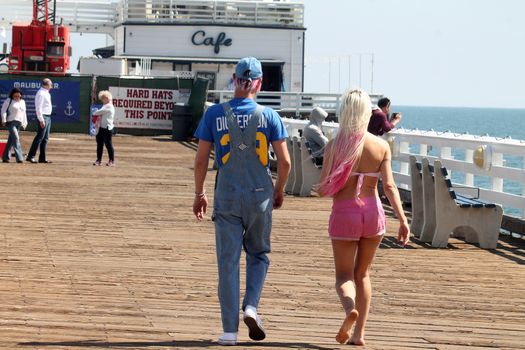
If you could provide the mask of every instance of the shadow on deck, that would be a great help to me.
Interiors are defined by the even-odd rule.
[[[209,212],[203,222],[196,222],[191,212],[193,197],[193,160],[196,145],[161,138],[118,136],[114,138],[117,167],[92,167],[96,148],[94,139],[83,135],[52,134],[49,147],[50,164],[0,164],[3,183],[0,216],[0,343],[2,347],[51,349],[94,348],[156,349],[173,348],[218,348],[215,341],[221,330],[217,291],[213,228]],[[374,293],[367,331],[368,349],[522,349],[525,330],[523,297],[525,290],[524,241],[501,237],[496,251],[488,251],[452,238],[447,249],[433,249],[413,239],[405,249],[395,242],[396,221],[389,217],[386,234],[371,270]],[[305,198],[286,196],[283,208],[274,212],[271,264],[260,307],[268,335],[263,343],[249,342],[245,326],[240,326],[239,347],[258,349],[344,349],[333,339],[344,316],[335,293],[332,253],[326,229],[331,204],[329,199],[313,197]],[[26,152],[34,134],[22,132],[23,147]],[[207,180],[207,192],[212,193],[215,173],[211,170]],[[1,130],[0,138],[6,138],[6,131]]]

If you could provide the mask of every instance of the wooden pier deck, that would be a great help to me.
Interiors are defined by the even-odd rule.
[[[192,216],[193,184],[192,171],[195,144],[170,141],[168,137],[115,136],[117,167],[94,167],[95,140],[85,135],[52,134],[48,153],[52,164],[0,164],[1,187],[0,232],[0,349],[181,349],[218,348],[216,340],[221,331],[217,297],[213,226],[208,212],[207,219],[199,224]],[[433,249],[413,239],[403,250],[394,241],[395,221],[389,218],[389,231],[378,252],[372,273],[374,291],[365,349],[525,349],[525,253],[523,240],[501,239],[496,251],[487,251],[460,241],[452,241],[448,249]],[[241,321],[238,348],[263,349],[346,349],[352,346],[337,344],[333,339],[344,316],[335,293],[331,247],[325,231],[331,202],[321,198],[301,198],[286,196],[283,209],[274,212],[271,264],[260,308],[267,330],[267,339],[260,343],[251,342]],[[34,134],[23,132],[23,145],[26,152]],[[211,170],[207,180],[207,193],[212,193],[214,174]],[[1,130],[0,139],[6,139],[6,131]]]

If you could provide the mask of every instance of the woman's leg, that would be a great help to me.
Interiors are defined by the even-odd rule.
[[[8,161],[10,160],[11,152],[11,148],[15,146],[16,145],[17,133],[16,126],[15,122],[11,121],[12,122],[7,122],[7,128],[9,132],[8,138],[6,144],[4,152],[2,156],[2,160],[4,161]]]
[[[363,238],[359,241],[355,263],[354,276],[356,291],[356,308],[359,314],[350,342],[356,345],[364,345],[364,341],[365,327],[368,316],[372,293],[369,270],[376,252],[379,246],[383,236],[379,236],[368,238]]]
[[[110,130],[109,129],[105,136],[104,142],[108,152],[108,155],[109,161],[114,162],[114,150],[112,142],[112,131]]]
[[[95,159],[99,162],[101,162],[103,150],[104,140],[104,129],[100,128],[96,136],[97,148],[97,159]]]
[[[16,160],[19,164],[23,162],[23,153],[21,144],[19,131],[21,126],[21,123],[17,121],[15,125],[15,130],[14,128],[15,136],[15,140],[14,149]]]
[[[355,309],[355,302],[356,290],[354,284],[354,263],[356,255],[358,241],[332,240],[332,245],[334,257],[336,280],[335,287],[340,300],[346,314],[345,319],[336,337],[336,341],[343,344],[347,342],[350,337],[350,332],[353,324],[357,316],[357,312]]]

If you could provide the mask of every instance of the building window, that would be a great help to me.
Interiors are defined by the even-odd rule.
[[[190,64],[186,64],[174,63],[173,66],[173,70],[176,71],[191,71]]]

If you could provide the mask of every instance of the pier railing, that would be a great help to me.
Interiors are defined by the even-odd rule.
[[[400,188],[410,189],[409,156],[414,154],[419,160],[423,157],[428,158],[431,163],[438,158],[450,172],[454,183],[467,188],[457,191],[467,195],[472,195],[472,189],[479,188],[479,197],[483,200],[499,203],[503,206],[506,215],[518,218],[525,219],[525,141],[464,134],[456,134],[448,132],[441,132],[400,129],[389,132],[387,138],[392,150],[394,177]],[[298,136],[306,124],[307,120],[301,120],[284,118],[288,133],[292,136]],[[338,127],[337,123],[323,123],[323,131],[331,138],[335,136]]]
[[[218,0],[58,0],[56,4],[56,20],[60,20],[74,32],[88,32],[114,34],[114,26],[121,23],[196,24],[221,24],[286,27],[300,28],[304,27],[304,4],[300,2],[234,1]],[[32,12],[33,0],[12,0],[0,2],[0,26],[9,27],[14,23],[29,23],[32,19]]]
[[[123,0],[119,2],[118,22],[149,22],[165,24],[170,23],[197,23],[228,24],[266,26],[304,27],[304,4],[300,2],[282,2],[248,1],[200,0],[188,0],[184,1],[176,0]]]
[[[58,24],[62,18],[64,25],[68,26],[72,32],[85,32],[104,33],[113,35],[115,22],[117,17],[117,6],[115,0],[58,0],[56,4],[56,20]],[[13,23],[30,23],[32,19],[33,4],[33,0],[11,0],[0,2],[0,26],[10,27]]]
[[[289,116],[293,118],[300,118],[310,113],[314,107],[320,107],[324,109],[333,116],[338,117],[341,94],[306,93],[302,92],[259,92],[256,98],[258,103],[271,107],[281,113],[282,116]],[[216,103],[223,103],[233,98],[233,91],[227,90],[210,90],[208,93],[208,101]],[[374,104],[383,95],[377,94],[370,95]]]

